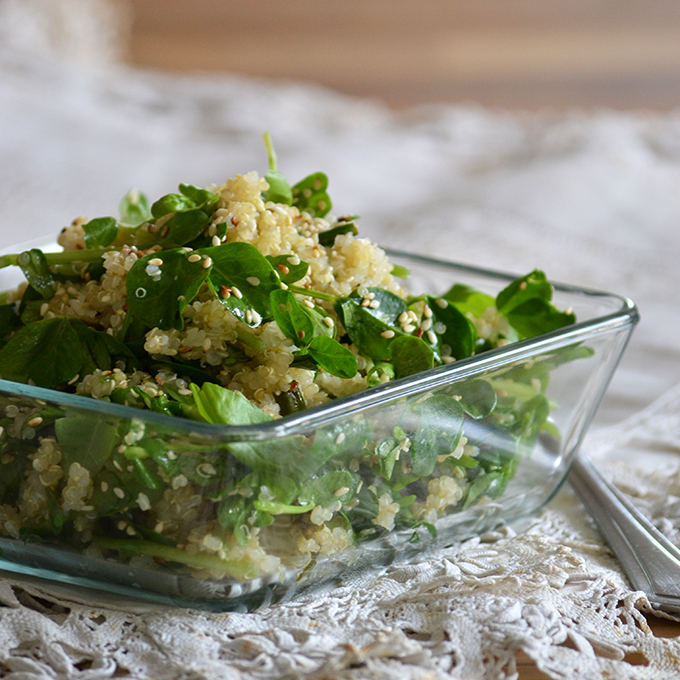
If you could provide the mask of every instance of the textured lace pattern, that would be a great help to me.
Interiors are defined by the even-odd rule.
[[[252,81],[231,77],[176,78],[126,69],[113,63],[126,22],[103,0],[0,0],[0,236],[2,245],[53,234],[81,211],[91,217],[106,214],[132,185],[158,195],[182,181],[206,184],[264,164],[260,134],[269,129],[276,143],[281,167],[293,178],[317,169],[328,171],[337,208],[361,214],[367,236],[393,246],[521,273],[539,265],[554,279],[630,294],[642,308],[643,320],[607,396],[586,446],[603,468],[671,540],[680,543],[680,389],[675,389],[649,408],[653,399],[680,382],[679,320],[680,116],[624,113],[513,115],[466,106],[437,107],[394,114],[374,102],[352,100],[310,86]],[[567,487],[538,517],[406,563],[359,575],[334,588],[249,614],[213,614],[154,606],[8,575],[0,583],[0,674],[13,680],[135,678],[174,679],[261,678],[496,679],[516,677],[515,656],[524,651],[549,678],[680,678],[680,641],[654,638],[641,613],[647,605],[644,595],[632,591],[572,492]]]

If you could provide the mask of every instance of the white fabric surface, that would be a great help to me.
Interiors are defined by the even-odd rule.
[[[317,169],[327,172],[337,213],[360,213],[363,234],[385,245],[520,273],[540,266],[552,279],[626,294],[638,303],[643,318],[601,408],[586,448],[673,540],[680,538],[679,389],[670,392],[649,411],[641,411],[680,381],[680,267],[680,114],[602,113],[525,114],[494,112],[471,106],[435,107],[393,114],[377,102],[352,100],[311,86],[248,80],[225,76],[182,78],[131,70],[114,64],[116,36],[125,26],[102,0],[0,0],[0,247],[54,233],[76,216],[111,215],[123,193],[135,185],[152,196],[172,190],[181,181],[205,185],[251,169],[266,170],[261,132],[271,131],[283,173],[294,179]],[[330,591],[248,614],[218,615],[151,606],[7,575],[0,588],[0,674],[13,680],[129,678],[515,678],[514,655],[523,649],[550,678],[680,678],[680,641],[655,639],[639,612],[645,598],[631,589],[568,487],[534,520],[428,556],[414,564],[392,566]],[[644,666],[624,660],[637,651],[647,659]]]

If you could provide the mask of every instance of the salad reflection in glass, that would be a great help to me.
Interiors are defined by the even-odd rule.
[[[331,219],[326,175],[317,172],[291,187],[278,169],[268,137],[270,169],[262,179],[254,172],[205,189],[186,184],[149,206],[144,195],[134,190],[123,199],[120,216],[77,220],[60,234],[61,252],[26,251],[1,257],[0,266],[20,266],[27,280],[17,290],[4,293],[0,310],[0,374],[3,379],[144,409],[173,419],[89,412],[87,408],[7,395],[1,395],[0,532],[4,537],[60,542],[92,556],[116,557],[153,568],[183,570],[204,578],[245,580],[287,569],[311,569],[319,558],[343,553],[359,543],[400,529],[415,542],[435,532],[438,518],[499,497],[540,432],[559,437],[549,418],[552,405],[545,392],[552,369],[591,352],[578,344],[482,377],[446,385],[309,430],[276,435],[276,426],[294,414],[449,363],[572,324],[574,312],[559,310],[551,303],[553,288],[539,270],[513,281],[494,297],[459,283],[440,295],[406,291],[401,282],[410,272],[389,262],[383,250],[358,235],[356,215]],[[263,435],[241,438],[177,429],[176,417],[213,425],[262,426]],[[488,433],[499,432],[513,445],[496,446]]]

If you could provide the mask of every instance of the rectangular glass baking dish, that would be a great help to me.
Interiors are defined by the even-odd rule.
[[[600,402],[639,316],[633,301],[616,295],[556,284],[553,302],[558,308],[575,310],[577,323],[554,332],[492,350],[259,425],[225,426],[197,422],[0,379],[0,569],[162,602],[220,611],[243,611],[284,599],[362,568],[417,556],[422,551],[477,535],[500,524],[536,512],[557,492]],[[494,296],[516,276],[387,250],[392,261],[410,269],[409,290],[441,294],[458,282]],[[67,473],[75,458],[88,469],[81,489]],[[17,286],[21,272],[0,270],[0,291]],[[253,477],[266,481],[255,498],[242,482]],[[286,486],[296,487],[295,500],[281,501]],[[166,538],[172,524],[174,539]]]

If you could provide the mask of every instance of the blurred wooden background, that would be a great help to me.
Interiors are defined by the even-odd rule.
[[[319,0],[129,0],[134,13],[129,59],[135,65],[179,72],[224,71],[245,75],[311,81],[351,95],[380,98],[395,107],[434,102],[476,102],[487,106],[518,109],[603,107],[668,111],[680,105],[680,2],[672,0]]]

